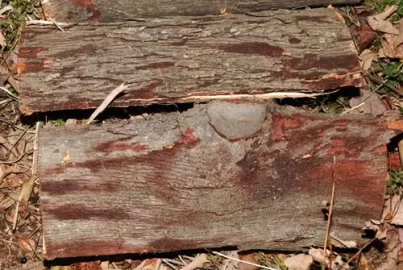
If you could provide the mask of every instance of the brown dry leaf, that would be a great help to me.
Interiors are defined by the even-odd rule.
[[[384,37],[382,44],[382,53],[378,54],[383,57],[386,57],[396,59],[403,59],[403,47],[402,43],[403,39],[403,35],[402,34],[398,36],[387,34],[385,34]]]
[[[160,259],[146,259],[143,267],[142,266],[142,270],[158,270],[161,264],[162,260]]]
[[[360,97],[353,97],[350,101],[350,106],[352,107],[361,106],[356,110],[358,111],[366,114],[370,114],[376,117],[379,116],[383,115],[387,110],[384,104],[378,94],[367,91],[361,90],[361,94]]]
[[[62,160],[61,163],[66,164],[71,162],[71,158],[69,150],[67,149],[65,153],[65,155]]]
[[[399,30],[395,28],[391,22],[387,20],[389,17],[395,13],[398,7],[395,5],[386,8],[385,11],[379,14],[372,16],[367,17],[367,21],[370,27],[375,31],[379,31],[385,33],[396,35],[399,35]]]
[[[19,187],[23,184],[22,183],[21,177],[15,174],[11,174],[3,180],[3,182],[0,186],[0,188],[14,188]],[[1,181],[1,176],[0,179]]]
[[[252,262],[250,263],[258,264],[258,262],[256,260],[255,254],[253,253],[249,254],[241,255],[238,257],[243,261]],[[258,267],[256,266],[251,265],[243,263],[239,263],[238,268],[238,270],[258,270]]]
[[[360,259],[359,266],[359,270],[372,270],[372,268],[369,263],[364,254],[361,254]]]
[[[313,262],[313,257],[310,255],[303,254],[299,254],[287,258],[284,260],[284,264],[288,267],[289,270],[308,270],[310,269]]]
[[[360,55],[360,63],[363,70],[366,71],[371,67],[373,61],[377,60],[378,58],[378,53],[376,52],[374,52],[368,49],[366,49],[362,51]]]
[[[12,209],[6,213],[5,217],[6,221],[10,222],[8,223],[12,223],[14,222],[15,212],[16,214],[15,209]]]
[[[389,198],[386,202],[384,208],[382,218],[383,216],[383,219],[391,222],[391,224],[401,226],[403,225],[403,201],[400,200],[400,196],[398,195],[394,195]]]
[[[23,251],[27,253],[32,252],[34,247],[35,247],[35,241],[27,237],[21,236],[16,236],[17,240],[18,243],[20,247]]]
[[[368,25],[364,25],[359,27],[356,34],[357,36],[357,41],[359,49],[360,53],[361,52],[365,49],[376,39],[377,35],[377,33],[371,29]]]
[[[32,193],[35,180],[35,177],[31,176],[29,180],[23,183],[23,184],[19,198],[19,202],[20,201],[27,203],[29,199],[30,198]]]
[[[146,259],[140,263],[135,269],[136,270],[155,270],[159,269],[159,268],[161,264],[161,259]]]
[[[78,124],[78,120],[76,119],[70,118],[66,120],[65,125],[66,126],[74,126]]]
[[[109,261],[104,261],[102,262],[101,262],[100,266],[102,270],[108,270],[109,268]]]
[[[210,261],[207,259],[207,255],[203,253],[204,254],[198,254],[194,259],[194,260],[187,265],[181,268],[180,270],[194,270],[194,269],[203,267],[204,264]]]
[[[101,262],[83,262],[75,265],[74,270],[102,270],[100,263]]]

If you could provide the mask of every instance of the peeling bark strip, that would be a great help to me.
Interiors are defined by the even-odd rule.
[[[187,15],[193,16],[210,15],[218,15],[224,12],[235,13],[243,13],[267,10],[272,9],[297,8],[302,8],[310,6],[326,6],[330,4],[340,5],[343,4],[355,4],[360,2],[360,0],[256,0],[217,0],[213,1],[201,0],[176,0],[172,1],[162,0],[151,0],[146,1],[142,0],[123,0],[118,1],[98,0],[49,0],[43,3],[44,10],[47,16],[59,22],[81,22],[87,20],[93,22],[111,22],[127,20],[134,20],[140,17],[153,17]]]
[[[323,202],[330,199],[333,169],[335,170],[336,192],[332,230],[338,238],[357,241],[361,245],[367,241],[361,238],[361,229],[367,220],[379,218],[382,209],[387,163],[385,144],[390,136],[383,125],[376,120],[361,116],[354,118],[311,114],[296,110],[278,110],[270,105],[245,103],[213,102],[206,105],[199,105],[183,113],[160,114],[116,124],[43,129],[40,134],[39,176],[41,180],[41,196],[45,242],[48,258],[168,251],[229,246],[236,246],[241,249],[300,249],[314,244],[322,245],[327,223],[322,212]],[[336,166],[332,164],[336,156]]]
[[[320,92],[326,89],[361,85],[360,69],[354,46],[349,31],[331,9],[316,9],[314,10],[262,12],[254,16],[242,15],[212,16],[193,18],[188,17],[147,20],[143,22],[132,22],[108,24],[75,26],[63,32],[47,27],[29,27],[24,30],[19,53],[18,71],[20,75],[20,110],[25,114],[48,111],[96,108],[112,90],[123,82],[128,82],[127,94],[118,98],[111,106],[125,106],[167,102],[194,102],[205,96],[240,94],[257,94],[290,91]]]

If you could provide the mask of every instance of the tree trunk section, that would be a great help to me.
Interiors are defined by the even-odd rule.
[[[28,27],[24,30],[19,53],[18,69],[20,85],[19,89],[21,113],[28,115],[37,112],[78,109],[88,109],[97,107],[114,88],[124,82],[129,85],[126,94],[118,98],[111,106],[145,105],[154,103],[207,101],[218,95],[233,97],[239,95],[253,96],[259,94],[285,92],[319,92],[344,86],[359,86],[361,82],[360,67],[350,32],[333,10],[329,9],[296,11],[276,11],[260,13],[253,16],[245,15],[210,16],[194,18],[181,17],[162,19],[152,19],[141,22],[133,22],[93,25],[80,25],[60,31],[51,27]]]
[[[50,0],[43,3],[44,11],[48,18],[56,20],[58,22],[81,22],[85,21],[96,22],[112,22],[128,20],[135,20],[142,17],[182,16],[193,16],[218,15],[225,12],[234,13],[244,13],[268,10],[271,9],[300,8],[322,6],[326,6],[330,4],[338,5],[359,3],[361,0],[258,0],[235,0],[229,1],[225,0],[177,0],[173,1],[165,0],[122,0],[118,1],[98,0]]]
[[[185,111],[134,118],[123,122],[98,126],[77,126],[61,128],[45,128],[40,131],[39,168],[44,234],[47,258],[103,255],[125,253],[166,252],[179,250],[230,246],[244,249],[275,249],[296,250],[315,245],[322,245],[327,223],[324,213],[325,202],[330,200],[333,180],[336,186],[335,200],[331,231],[340,239],[357,241],[359,246],[369,240],[361,238],[361,229],[369,219],[379,219],[382,210],[387,168],[386,143],[392,135],[378,120],[362,116],[354,117],[342,117],[312,114],[294,109],[279,110],[272,105],[255,103],[210,102]]]

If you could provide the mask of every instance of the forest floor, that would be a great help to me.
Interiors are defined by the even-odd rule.
[[[331,263],[323,254],[322,249],[312,247],[308,252],[296,254],[277,252],[238,253],[237,251],[208,251],[197,254],[179,253],[150,256],[119,256],[76,260],[44,261],[42,257],[43,247],[40,201],[40,182],[36,177],[35,166],[35,141],[37,137],[37,125],[35,121],[21,118],[18,108],[18,97],[16,79],[17,47],[22,27],[30,20],[41,19],[40,6],[26,0],[0,1],[0,43],[2,58],[0,70],[0,269],[15,269],[90,270],[101,269],[172,270],[215,269],[223,270],[292,269],[397,269],[403,258],[403,229],[390,223],[395,214],[395,206],[399,204],[403,189],[403,172],[398,161],[391,158],[390,176],[387,182],[385,200],[390,207],[386,207],[382,219],[369,225],[378,229],[376,237],[363,247],[331,252]],[[316,112],[334,114],[369,114],[384,119],[398,119],[403,113],[403,33],[403,0],[368,0],[361,6],[338,8],[351,30],[359,52],[366,83],[358,96],[345,95],[343,91],[316,99],[282,100],[277,103],[297,106]],[[48,119],[43,125],[61,126],[66,124],[66,119]]]

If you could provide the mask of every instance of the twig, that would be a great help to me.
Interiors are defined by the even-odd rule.
[[[0,86],[1,91],[2,90],[12,98],[17,101],[18,101],[18,97],[14,94],[8,89],[5,87]]]
[[[273,270],[278,270],[278,269],[262,265],[261,265],[246,261],[240,259],[225,255],[225,254],[219,252],[213,251],[212,253],[219,256],[232,260],[238,262],[253,266],[264,269]]]
[[[359,108],[365,104],[368,99],[372,97],[376,92],[388,82],[388,80],[386,80],[379,85],[378,86],[374,91],[372,91],[370,95],[369,95],[359,104],[341,113],[341,115],[344,115],[349,113]]]
[[[333,163],[332,182],[333,180],[332,187],[331,199],[330,203],[328,217],[326,231],[324,243],[324,251],[323,249],[325,260],[327,256],[327,251],[326,253],[328,241],[331,223],[333,208],[335,192],[335,171],[336,157],[334,157],[333,159]]]
[[[55,21],[51,19],[50,21],[53,22],[53,23],[57,28],[63,32],[64,32],[64,30],[61,26],[60,23],[58,23]]]
[[[191,96],[180,98],[181,101],[192,100],[200,101],[219,100],[226,100],[249,99],[259,99],[263,100],[267,99],[271,99],[294,98],[311,98],[325,95],[329,95],[337,92],[339,90],[334,90],[336,91],[317,93],[311,94],[307,93],[293,92],[276,92],[260,94],[229,94],[202,96]]]
[[[24,183],[21,189],[19,197],[16,203],[16,207],[15,214],[13,221],[13,225],[12,230],[15,231],[17,223],[19,206],[20,202],[23,201],[26,203],[28,202],[30,196],[31,196],[35,180],[37,176],[37,170],[38,148],[38,135],[40,124],[40,122],[37,122],[36,125],[33,150],[33,154],[32,175],[28,181]],[[42,258],[36,254],[40,259]],[[36,253],[35,250],[34,253]]]
[[[31,151],[30,151],[26,153],[22,153],[16,160],[10,161],[0,161],[0,164],[4,164],[9,165],[14,164],[20,161],[25,155],[30,154],[33,152]]]
[[[38,137],[40,125],[42,123],[38,122],[36,124],[34,140],[33,147],[33,153],[32,170],[32,175],[35,179],[37,176],[38,150],[39,146]]]
[[[87,124],[89,124],[103,111],[104,111],[107,106],[121,93],[129,86],[123,83],[122,84],[113,90],[112,91],[104,100],[94,112],[87,121],[86,125]]]
[[[25,130],[24,128],[24,130],[14,143],[12,144],[10,149],[8,149],[8,151],[6,155],[8,157],[11,152],[21,139],[25,134],[29,128],[28,126]]]
[[[164,259],[162,260],[163,262],[164,263],[174,270],[178,270],[179,268],[173,265],[171,262],[167,261],[167,259]]]
[[[369,246],[372,242],[376,240],[377,239],[376,237],[374,238],[358,250],[348,261],[343,264],[343,267],[348,267],[349,263],[357,257],[358,257],[359,253],[360,255],[364,249]]]
[[[41,20],[29,20],[25,23],[28,25],[50,25],[63,26],[67,26],[70,24],[66,23],[56,22],[52,20],[51,21]]]

